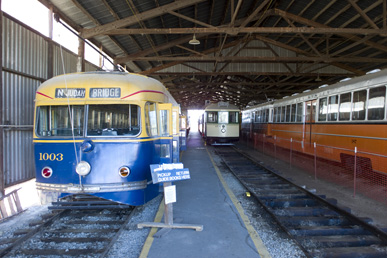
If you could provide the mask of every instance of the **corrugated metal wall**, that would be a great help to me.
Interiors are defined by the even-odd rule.
[[[230,54],[230,50],[234,48],[229,48],[225,49],[221,52],[222,56],[229,56],[246,57],[246,60],[249,60],[249,57],[275,57],[273,51],[281,57],[295,57],[297,56],[295,52],[273,45],[269,44],[271,49],[268,48],[262,41],[256,40],[252,40],[246,47],[245,49],[240,50],[241,45]],[[223,70],[223,72],[263,72],[261,73],[270,72],[289,72],[288,68],[282,64],[278,63],[234,63],[230,62]],[[185,72],[194,73],[199,70],[208,71],[212,71],[216,68],[213,63],[190,63],[190,66],[195,67],[197,70],[184,65],[177,65],[161,70],[161,72],[178,72],[176,73]],[[333,73],[345,73],[346,70],[330,65],[321,69],[319,64],[312,65],[308,64],[287,64],[294,71],[299,70],[304,71],[305,66],[305,72],[312,71],[318,69],[322,72]],[[224,63],[220,63],[217,67],[217,70],[224,66]]]
[[[48,76],[48,47],[50,40],[42,35],[32,30],[5,14],[4,13],[2,23],[2,47],[2,62],[3,69],[2,76],[2,117],[1,126],[3,129],[3,163],[4,185],[5,187],[28,180],[35,177],[33,155],[32,132],[33,128],[34,104],[35,93],[38,87]],[[53,76],[63,74],[62,56],[63,54],[65,73],[76,72],[77,56],[70,51],[54,43],[53,52]],[[87,62],[86,70],[95,70],[99,67],[97,67]]]

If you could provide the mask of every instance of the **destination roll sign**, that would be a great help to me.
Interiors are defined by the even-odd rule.
[[[85,97],[86,89],[84,88],[67,88],[69,89],[63,88],[56,88],[55,93],[55,97],[58,98],[83,98]]]
[[[190,179],[190,175],[189,170],[188,168],[184,168],[182,163],[170,163],[168,164],[152,164],[150,165],[153,184],[177,181]]]
[[[119,88],[90,88],[89,93],[89,97],[92,98],[120,98],[121,96],[121,89]],[[86,96],[86,89],[84,88],[56,88],[55,93],[55,97],[58,98],[85,98]]]
[[[92,98],[119,98],[121,95],[121,89],[119,88],[90,88],[90,92],[89,97]]]

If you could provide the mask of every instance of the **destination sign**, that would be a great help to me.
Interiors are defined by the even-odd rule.
[[[55,94],[55,98],[85,98],[85,92],[86,92],[85,88],[56,88]]]
[[[120,98],[121,96],[121,89],[119,88],[90,88],[90,92],[89,97],[92,98]]]
[[[181,163],[174,163],[170,164],[152,164],[150,165],[152,177],[153,184],[160,183],[177,181],[190,179],[190,175],[189,170],[188,168],[183,168],[183,164]]]

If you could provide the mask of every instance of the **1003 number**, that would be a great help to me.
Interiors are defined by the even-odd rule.
[[[63,159],[63,154],[61,153],[50,153],[52,154],[46,153],[39,153],[39,160],[42,161],[48,161],[46,160],[55,161],[62,161]]]

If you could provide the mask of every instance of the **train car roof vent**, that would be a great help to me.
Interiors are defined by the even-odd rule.
[[[229,106],[229,102],[224,102],[220,101],[219,103],[218,101],[218,107],[228,107]]]
[[[302,91],[305,93],[312,91],[311,90],[311,89],[307,89],[307,90]]]
[[[328,86],[328,84],[325,84],[318,87],[319,88],[324,88]]]
[[[349,78],[346,78],[339,81],[341,82],[345,82],[351,80],[351,78],[347,77]]]
[[[376,73],[382,71],[379,69],[374,69],[372,70],[367,72],[366,74],[371,74]]]

